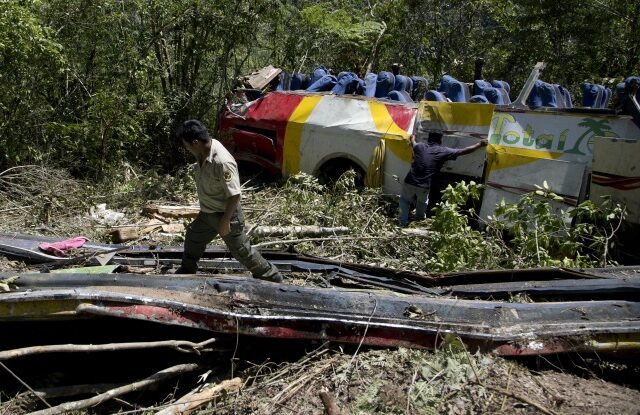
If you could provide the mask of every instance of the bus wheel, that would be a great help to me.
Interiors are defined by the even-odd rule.
[[[326,184],[330,185],[334,183],[347,171],[352,170],[355,172],[355,185],[359,188],[364,187],[364,183],[365,173],[362,168],[352,161],[347,159],[332,159],[323,164],[318,173],[318,179],[321,184]]]

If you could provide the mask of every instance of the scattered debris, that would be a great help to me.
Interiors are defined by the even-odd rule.
[[[101,224],[110,225],[114,225],[125,218],[125,214],[121,212],[117,212],[109,209],[108,210],[105,203],[99,204],[90,208],[90,214],[93,219],[97,222]]]
[[[59,257],[65,257],[68,251],[74,250],[80,248],[87,242],[87,238],[83,236],[78,236],[66,240],[54,242],[53,243],[47,242],[43,242],[38,245],[38,248],[45,252],[51,253]]]
[[[164,220],[167,218],[195,218],[200,210],[199,206],[177,206],[157,205],[153,203],[149,203],[144,206],[143,211],[144,214],[153,218]]]
[[[16,284],[14,283],[18,280],[19,276],[11,276],[4,278],[0,279],[0,292],[10,292],[11,290],[10,284]]]

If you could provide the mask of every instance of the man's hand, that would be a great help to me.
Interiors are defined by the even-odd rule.
[[[469,154],[479,149],[488,145],[488,143],[487,139],[481,139],[480,141],[472,145],[462,149],[459,154],[464,155]]]
[[[229,234],[231,229],[230,228],[230,221],[224,217],[220,220],[220,221],[218,225],[218,231],[219,235],[223,237]]]
[[[219,222],[218,227],[218,232],[220,236],[224,237],[230,233],[230,222],[234,212],[235,212],[240,200],[240,194],[228,197],[226,204],[225,211]]]

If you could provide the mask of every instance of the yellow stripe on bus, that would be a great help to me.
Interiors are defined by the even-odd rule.
[[[489,172],[500,169],[511,168],[531,163],[541,159],[555,160],[562,156],[563,152],[553,152],[541,150],[526,149],[489,144],[486,151],[487,163]]]
[[[419,107],[419,113],[423,121],[428,121],[441,124],[441,129],[446,130],[453,130],[458,129],[462,126],[474,126],[489,127],[494,111],[495,105],[491,104],[465,103],[437,102],[431,101],[422,101]]]
[[[302,134],[306,121],[320,101],[324,97],[320,96],[309,96],[302,99],[289,118],[285,132],[285,136],[283,152],[283,173],[285,175],[298,173],[300,169],[300,149]]]
[[[385,104],[374,102],[369,102],[372,118],[375,124],[377,131],[382,134],[382,139],[386,140],[386,147],[402,160],[406,162],[411,162],[413,156],[411,147],[408,141],[409,133],[397,125],[391,116]]]

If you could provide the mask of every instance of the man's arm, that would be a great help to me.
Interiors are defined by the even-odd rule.
[[[227,198],[226,204],[225,211],[219,223],[218,228],[218,232],[221,236],[225,236],[230,233],[230,222],[231,218],[237,207],[241,197],[239,194]]]
[[[462,149],[459,154],[460,155],[464,155],[469,154],[473,152],[482,147],[486,147],[488,143],[487,139],[482,139],[477,143]]]

